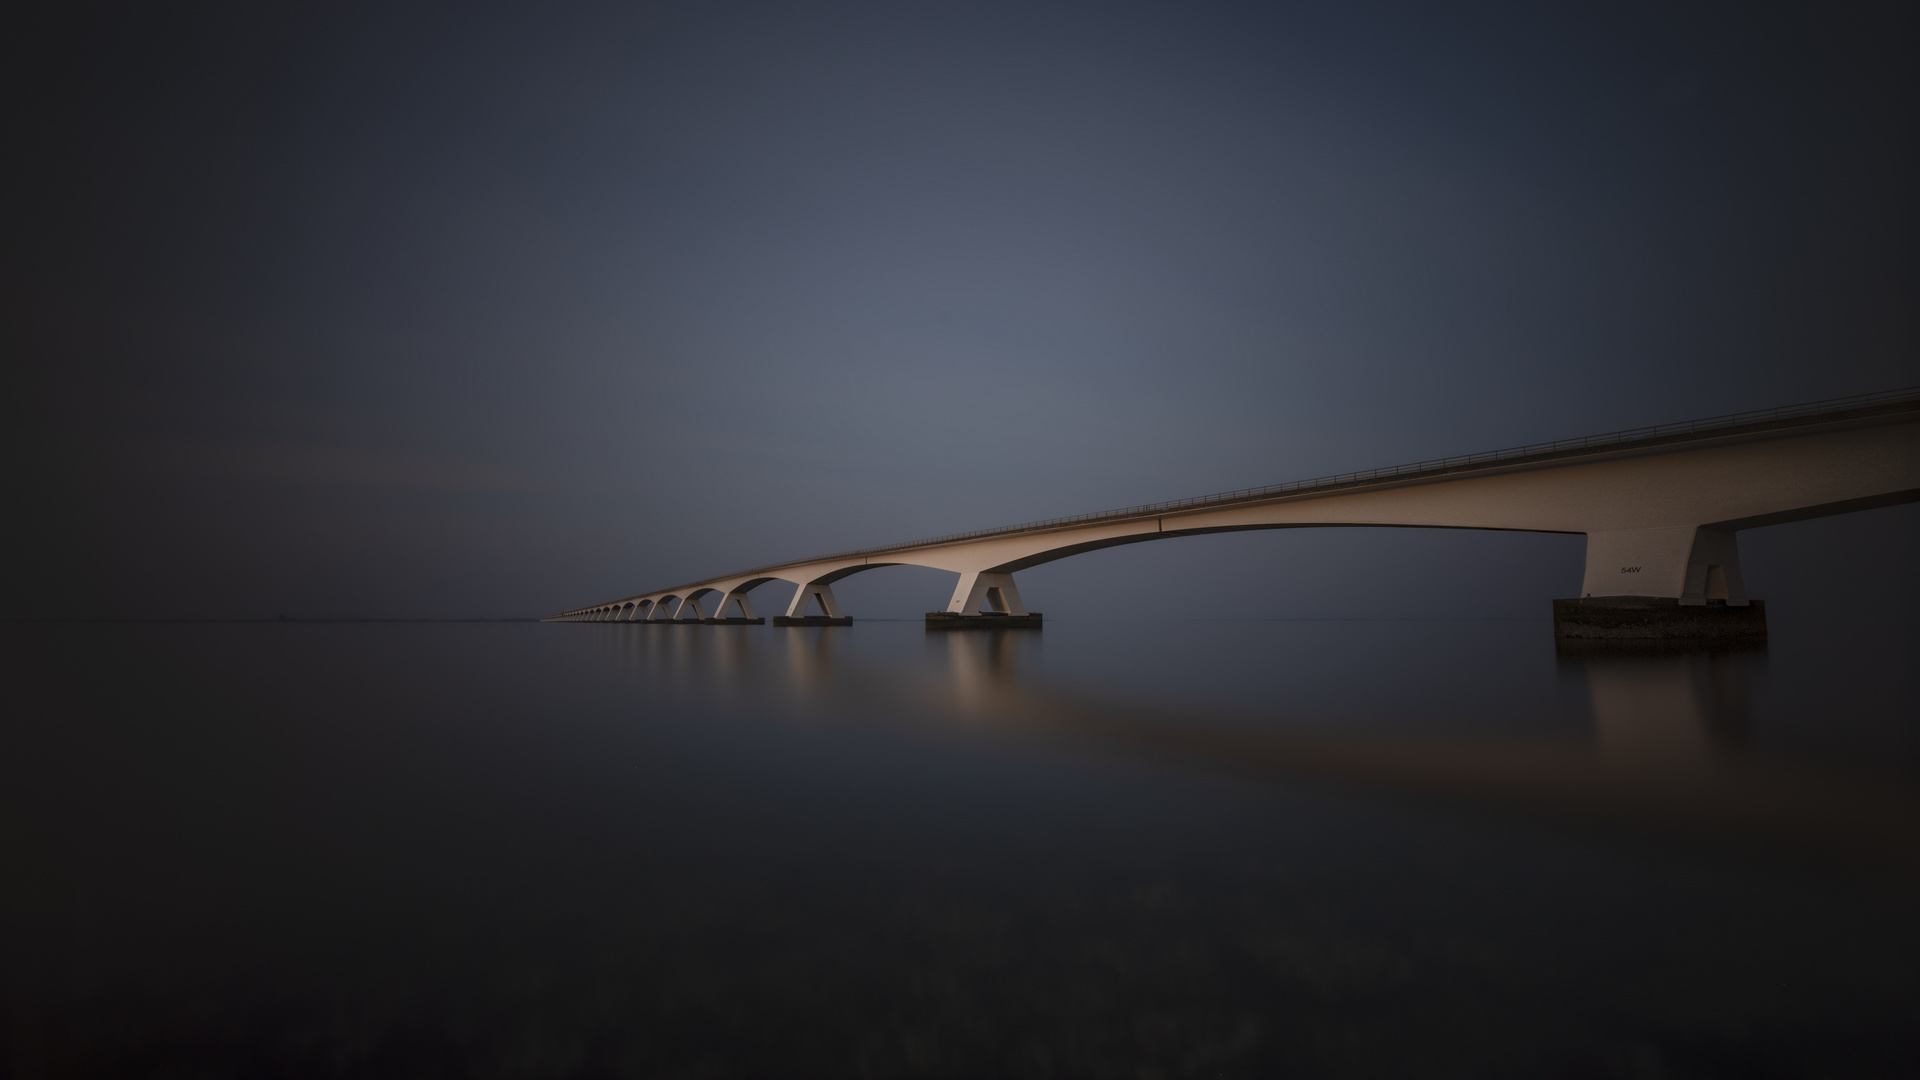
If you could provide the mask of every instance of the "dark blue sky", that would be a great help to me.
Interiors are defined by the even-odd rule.
[[[787,557],[1437,456],[1917,383],[1913,30],[1892,5],[1137,6],[701,5],[332,7],[291,15],[242,6],[70,7],[12,36],[9,69],[8,353],[9,615],[527,615]],[[1578,584],[1577,538],[1346,532],[1198,538],[1030,571],[1029,601],[1053,614],[1120,610],[1123,579],[1165,582],[1163,603],[1198,614],[1380,614],[1421,607],[1533,615]],[[1844,525],[1791,526],[1806,552],[1909,551],[1920,530],[1905,507]],[[872,615],[940,607],[946,575],[886,570],[845,588]],[[1455,568],[1509,568],[1512,592],[1490,597],[1446,582]],[[1754,536],[1760,594],[1783,542]]]

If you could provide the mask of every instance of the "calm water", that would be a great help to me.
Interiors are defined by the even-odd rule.
[[[1038,633],[932,635],[913,622],[863,622],[849,629],[488,624],[180,624],[3,627],[10,706],[0,724],[0,900],[5,918],[5,1062],[11,1076],[754,1076],[1907,1077],[1920,1069],[1920,735],[1911,631],[1864,634],[1777,619],[1767,652],[1636,659],[1556,657],[1547,622],[1178,622],[1122,627],[1060,619]]]

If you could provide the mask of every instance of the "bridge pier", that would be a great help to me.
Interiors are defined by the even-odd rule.
[[[853,620],[843,614],[828,582],[812,581],[802,585],[797,589],[785,615],[775,617],[772,622],[776,626],[850,626]],[[816,601],[823,615],[809,615],[808,610]]]
[[[1581,597],[1634,596],[1671,597],[1684,606],[1702,606],[1715,599],[1737,608],[1749,604],[1739,560],[1736,537],[1733,531],[1706,526],[1590,531]]]
[[[1041,614],[1028,611],[1009,572],[976,571],[962,573],[946,611],[926,613],[927,629],[992,629],[1037,628],[1041,626]],[[981,611],[983,603],[989,610]]]
[[[767,620],[757,616],[746,593],[742,591],[730,591],[722,594],[718,605],[713,615],[701,621],[711,624],[764,624]],[[739,617],[728,617],[728,610],[733,607],[737,607],[740,613]]]
[[[951,614],[967,615],[979,613],[983,602],[996,614],[1026,616],[1028,612],[1020,596],[1011,573],[979,572],[962,573],[946,611]]]
[[[1707,525],[1589,532],[1585,573],[1581,598],[1554,601],[1556,638],[1563,642],[1764,641],[1766,633],[1764,606],[1748,597],[1739,562],[1736,534],[1732,530]]]

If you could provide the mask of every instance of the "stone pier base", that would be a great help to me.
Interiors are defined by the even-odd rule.
[[[1002,613],[960,614],[942,611],[926,613],[926,630],[971,630],[1040,629],[1042,625],[1042,613],[1019,615]]]
[[[1764,643],[1767,635],[1763,601],[1754,600],[1747,606],[1732,607],[1721,601],[1709,601],[1705,606],[1682,606],[1676,598],[1617,596],[1553,600],[1556,640],[1566,643],[1632,642],[1686,644],[1741,643]]]

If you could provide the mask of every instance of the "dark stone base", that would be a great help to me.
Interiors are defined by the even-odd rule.
[[[941,611],[926,613],[926,630],[976,630],[1041,629],[1043,616],[1038,612],[1025,615],[1015,615],[995,613],[973,614],[959,614]]]
[[[1617,642],[1693,644],[1727,642],[1765,643],[1767,633],[1763,602],[1756,600],[1746,607],[1731,607],[1720,601],[1710,601],[1704,606],[1683,606],[1674,598],[1620,596],[1553,600],[1556,640],[1562,643],[1591,642]]]
[[[772,620],[773,626],[802,627],[835,626],[851,626],[853,622],[852,617],[808,616],[793,617],[785,616],[775,616]]]
[[[1725,657],[1752,653],[1764,655],[1768,650],[1767,638],[1762,637],[1637,639],[1631,638],[1556,638],[1554,644],[1556,658],[1561,664],[1587,662],[1597,659],[1662,658],[1684,656]]]
[[[709,617],[698,620],[704,624],[733,625],[764,625],[767,620],[763,617],[750,618],[740,617],[717,618]]]

